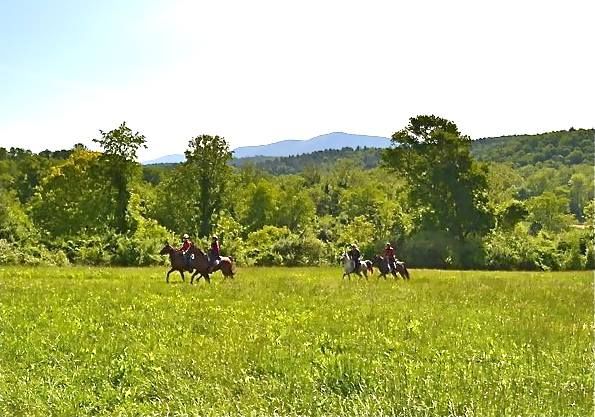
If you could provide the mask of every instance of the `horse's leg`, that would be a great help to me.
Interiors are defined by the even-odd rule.
[[[206,282],[210,284],[211,280],[210,281],[210,277],[208,273],[205,275],[203,274],[204,277]]]
[[[404,276],[408,281],[410,278],[410,276],[408,271],[407,269],[403,264],[403,268]]]
[[[169,275],[175,270],[173,267],[167,272],[166,277],[166,283],[169,283]]]
[[[180,270],[181,277],[183,282],[185,282],[185,280],[184,271],[182,270]]]
[[[197,276],[198,271],[194,271],[196,272],[193,272],[191,276],[191,280],[190,284],[192,285],[194,281],[196,274]],[[200,280],[200,277],[199,278]]]

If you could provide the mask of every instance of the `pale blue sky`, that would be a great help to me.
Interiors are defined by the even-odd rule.
[[[421,0],[413,2],[336,0],[287,2],[268,0],[239,1],[141,0],[76,1],[72,0],[0,0],[0,146],[20,146],[35,150],[67,148],[80,141],[90,146],[99,129],[108,130],[124,121],[147,136],[149,148],[141,154],[142,160],[183,151],[190,137],[203,133],[224,135],[233,147],[293,138],[307,138],[333,131],[388,136],[405,125],[409,116],[432,112],[455,121],[464,133],[477,137],[595,126],[592,99],[595,95],[593,41],[595,8],[592,1],[521,1]]]
[[[143,23],[142,17],[159,6],[157,1],[147,0],[105,0],[93,2],[74,0],[0,0],[0,72],[2,81],[0,85],[0,123],[9,123],[11,118],[25,116],[30,112],[41,111],[57,97],[81,86],[124,86],[140,74],[157,70],[167,60],[175,59],[167,44],[167,37]]]

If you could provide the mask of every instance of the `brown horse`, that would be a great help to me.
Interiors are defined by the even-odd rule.
[[[169,275],[174,271],[179,271],[181,275],[183,281],[185,282],[184,271],[192,272],[192,269],[187,269],[186,261],[182,252],[174,248],[166,241],[164,246],[159,253],[161,255],[169,255],[171,269],[167,273],[166,278],[166,282],[169,283]]]
[[[193,256],[193,264],[195,271],[191,277],[191,284],[193,284],[195,276],[199,274],[198,281],[203,276],[207,282],[210,282],[209,274],[213,273],[220,269],[225,278],[234,278],[236,268],[232,258],[230,257],[221,257],[219,263],[213,266],[211,266],[207,255],[199,248],[195,246],[191,246],[190,252]]]

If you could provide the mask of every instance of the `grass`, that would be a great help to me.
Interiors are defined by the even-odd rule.
[[[412,271],[412,281],[342,280],[340,268],[268,269],[241,269],[236,280],[224,282],[218,274],[213,284],[184,285],[172,274],[172,285],[164,284],[165,269],[53,268],[0,268],[0,415],[20,416],[141,415],[203,416],[244,415],[380,416],[585,416],[593,414],[593,273],[535,273]]]

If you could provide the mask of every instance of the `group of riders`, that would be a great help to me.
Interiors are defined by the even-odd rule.
[[[219,240],[217,236],[213,235],[211,239],[211,244],[208,253],[208,257],[209,263],[208,270],[209,274],[219,263],[221,259],[221,248]],[[187,233],[182,236],[183,241],[182,246],[178,249],[184,256],[185,262],[188,269],[191,269],[191,249],[194,244]],[[395,254],[395,250],[391,244],[387,242],[384,247],[383,256],[391,272],[397,270],[397,260]],[[361,254],[357,244],[352,243],[348,252],[347,253],[349,257],[354,263],[355,270],[359,270],[361,266]]]
[[[209,263],[208,268],[208,272],[211,273],[216,267],[219,263],[221,259],[221,248],[218,237],[215,235],[213,235],[211,241],[211,245],[207,255]],[[186,267],[188,270],[192,270],[191,264],[192,258],[192,252],[191,250],[194,245],[187,233],[182,236],[183,241],[182,246],[178,250],[183,254],[185,261]]]
[[[388,241],[385,245],[383,252],[383,257],[389,269],[389,273],[397,270],[397,261],[395,253],[395,250],[391,244]],[[352,243],[349,250],[347,254],[354,263],[354,270],[358,271],[361,267],[361,253],[356,243]]]

